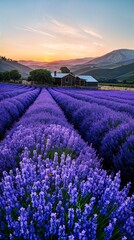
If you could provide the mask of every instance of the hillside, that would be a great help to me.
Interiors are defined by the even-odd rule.
[[[91,67],[87,69],[88,68],[83,69],[78,71],[77,73],[81,74],[90,75],[94,77],[99,80],[102,79],[111,79],[126,80],[124,79],[128,80],[128,79],[131,75],[131,79],[133,78],[134,68],[134,63],[133,63],[126,65],[122,65],[122,66],[111,69],[107,69],[106,67],[106,69],[98,68],[97,67],[91,68]]]
[[[88,73],[91,69],[92,68],[111,69],[115,68],[120,67],[123,65],[127,65],[133,63],[134,63],[134,50],[124,49],[119,49],[106,54],[100,57],[95,58],[90,61],[86,62],[86,63],[73,66],[69,69],[75,73],[80,74],[88,74]]]
[[[128,81],[134,82],[134,50],[124,49],[118,49],[120,50],[116,50],[97,58],[94,58],[94,59],[90,61],[85,63],[86,64],[81,64],[75,65],[71,67],[71,71],[75,73],[75,74],[79,74],[90,75],[101,81],[106,81],[114,79],[115,81],[115,79],[120,82],[121,81]]]
[[[16,61],[12,61],[0,59],[0,71],[8,71],[13,70],[15,69],[19,71],[23,78],[27,77],[29,73],[31,70],[32,69],[28,67],[21,64]]]

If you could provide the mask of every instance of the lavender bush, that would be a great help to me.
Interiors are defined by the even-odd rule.
[[[127,197],[129,185],[120,191],[120,177],[118,173],[114,179],[107,175],[106,171],[102,170],[98,161],[92,148],[82,146],[81,143],[74,133],[67,128],[55,125],[52,125],[47,127],[45,132],[41,136],[42,140],[40,145],[38,139],[37,140],[35,148],[25,147],[21,155],[21,159],[19,167],[13,175],[12,171],[8,174],[4,171],[4,176],[0,186],[0,218],[1,238],[6,239],[71,239],[121,239],[125,236],[130,240],[134,234],[133,229],[133,197]],[[77,152],[82,147],[82,151]]]

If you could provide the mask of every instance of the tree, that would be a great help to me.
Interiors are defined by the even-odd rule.
[[[0,82],[3,81],[3,72],[0,72]]]
[[[60,68],[61,72],[64,73],[70,73],[70,70],[65,66],[64,66]]]
[[[15,82],[15,80],[19,80],[21,77],[21,75],[18,70],[11,70],[10,73],[10,79],[13,79]]]
[[[30,76],[28,76],[27,81],[30,82],[32,81],[32,77]]]
[[[2,73],[3,81],[6,82],[10,81],[10,72],[8,71],[6,71]]]
[[[1,59],[5,61],[8,59],[4,56],[0,56]]]
[[[50,84],[53,83],[53,79],[51,75],[51,72],[46,69],[35,69],[37,70],[32,70],[30,73],[30,75],[28,79],[29,79],[37,83],[43,84],[48,83]]]

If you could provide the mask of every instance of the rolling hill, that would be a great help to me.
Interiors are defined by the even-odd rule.
[[[16,61],[12,61],[0,59],[0,71],[10,71],[15,69],[19,71],[23,78],[26,78],[29,74],[29,73],[32,69],[19,63]]]
[[[85,72],[83,72],[80,74],[90,75],[98,79],[101,78],[107,78],[111,79],[114,78],[112,79],[118,78],[123,75],[126,74],[133,73],[134,71],[134,63],[130,63],[132,64],[125,65],[111,69],[107,69],[95,68],[90,68],[89,70],[85,69]]]

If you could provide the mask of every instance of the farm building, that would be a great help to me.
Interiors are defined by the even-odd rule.
[[[51,73],[52,76],[55,80],[55,85],[58,86],[79,87],[87,87],[93,89],[97,89],[98,87],[98,81],[91,76],[85,75],[81,75],[75,76],[74,74],[70,73],[57,73],[56,71],[53,73]]]
[[[57,73],[56,71],[53,73],[51,73],[52,76],[55,80],[55,85],[58,86],[75,86],[75,76],[71,73]]]
[[[98,87],[98,81],[94,78],[92,76],[86,75],[80,75],[75,78],[79,78],[82,84],[81,85],[81,86],[85,86],[92,89],[97,89]]]
[[[86,81],[85,80],[80,78],[80,76],[76,76],[75,79],[75,86],[86,86]]]

